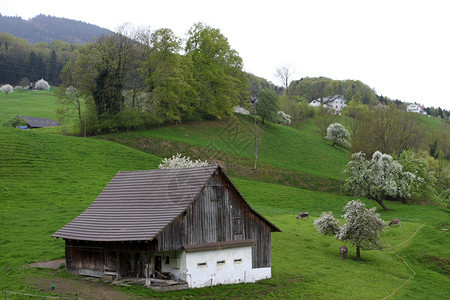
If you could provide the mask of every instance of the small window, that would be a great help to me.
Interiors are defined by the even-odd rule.
[[[221,261],[217,261],[217,263],[218,265],[223,264],[225,264],[225,260],[219,260]]]
[[[169,256],[166,256],[165,259],[165,263],[166,265],[170,264],[170,260]]]
[[[234,263],[241,263],[242,261],[242,259],[234,259]]]
[[[205,262],[201,262],[203,263],[198,263],[198,267],[202,267],[207,266],[207,263]]]

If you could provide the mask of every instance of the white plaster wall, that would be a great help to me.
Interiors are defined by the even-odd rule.
[[[271,272],[271,267],[268,267],[264,268],[258,268],[252,269],[251,276],[248,281],[249,282],[253,282],[264,279],[270,278],[272,277]]]
[[[190,288],[196,288],[222,284],[231,284],[249,282],[253,282],[271,277],[271,267],[263,268],[252,268],[252,246],[239,247],[219,250],[212,250],[186,253],[185,251],[169,252],[163,252],[156,254],[163,256],[162,261],[162,272],[171,272],[172,277],[186,281]],[[180,268],[175,268],[173,263],[176,256],[180,261]],[[170,256],[170,265],[165,265],[165,256]],[[198,263],[207,263],[203,266],[199,266]],[[218,265],[217,261],[226,261]],[[234,262],[240,259],[240,262]]]
[[[240,247],[227,249],[186,253],[186,270],[192,279],[188,280],[189,287],[193,288],[202,287],[220,284],[229,284],[247,282],[254,282],[254,276],[252,276],[252,257],[251,246],[244,247]],[[203,266],[199,266],[198,263],[207,263]],[[225,263],[218,264],[217,261],[225,261]],[[240,262],[235,262],[236,259],[240,259]]]

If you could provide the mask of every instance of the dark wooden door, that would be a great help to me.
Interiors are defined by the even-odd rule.
[[[155,256],[155,271],[156,271],[160,273],[162,272],[162,257],[160,256]]]

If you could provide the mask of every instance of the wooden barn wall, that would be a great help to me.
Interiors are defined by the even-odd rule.
[[[105,260],[106,251],[115,252],[157,252],[157,241],[149,242],[147,243],[143,242],[137,243],[139,242],[94,242],[70,240],[65,240],[66,269],[74,274],[76,270],[84,269],[104,272]]]
[[[66,270],[73,273],[77,274],[77,271],[83,269],[98,271],[99,272],[103,272],[105,259],[105,252],[104,247],[97,243],[98,244],[78,243],[75,241],[66,241],[65,253],[66,261]]]
[[[249,239],[253,239],[256,243],[253,247],[253,268],[267,267],[271,267],[271,229],[265,222],[248,210],[238,193],[230,186],[226,182],[220,175],[214,175],[210,179],[197,200],[192,203],[186,213],[180,216],[165,228],[157,237],[159,242],[158,247],[160,251],[168,251],[177,250],[181,248],[183,244],[194,244]]]

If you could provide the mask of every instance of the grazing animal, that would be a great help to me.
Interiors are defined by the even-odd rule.
[[[298,219],[302,218],[300,219],[307,218],[305,219],[309,220],[309,213],[307,212],[300,212],[297,217],[297,219]]]
[[[392,219],[389,224],[388,226],[395,225],[393,224],[398,224],[398,225],[401,229],[401,220],[399,219]]]
[[[341,246],[340,249],[340,254],[341,258],[346,259],[347,257],[348,252],[348,248],[345,246]]]

